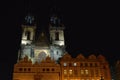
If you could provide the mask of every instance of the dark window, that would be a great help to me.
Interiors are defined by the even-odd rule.
[[[103,69],[106,69],[105,65],[104,67],[103,65]]]
[[[28,67],[28,71],[31,71],[30,67],[29,69]]]
[[[59,52],[57,50],[57,56]]]
[[[19,71],[22,71],[24,69],[20,68],[19,67]]]
[[[54,69],[51,70],[54,71]]]
[[[85,67],[89,66],[87,65],[89,64],[85,63]]]
[[[71,62],[70,64],[69,62],[69,66],[72,66]]]
[[[49,71],[49,69],[46,70]]]
[[[92,67],[92,63],[90,63],[90,67]]]
[[[30,40],[30,31],[26,31],[25,35],[27,36],[27,40]]]
[[[59,32],[56,32],[55,35],[55,40],[59,40]]]
[[[26,68],[24,68],[24,71],[26,71]]]
[[[80,63],[81,68],[83,65],[83,63]]]

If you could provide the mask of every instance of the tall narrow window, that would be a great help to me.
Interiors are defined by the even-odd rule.
[[[59,52],[57,50],[56,54],[59,55]]]
[[[27,40],[30,40],[30,31],[26,31],[25,36],[27,36]]]
[[[83,63],[80,63],[80,67],[84,66],[83,65]]]
[[[81,74],[84,74],[84,70],[81,70]]]
[[[64,70],[64,75],[68,74],[67,73],[67,70]]]
[[[69,74],[72,75],[72,70],[69,70]]]
[[[92,67],[92,63],[90,63],[90,67]]]
[[[56,32],[55,35],[55,40],[59,40],[59,32]]]
[[[88,70],[85,70],[85,74],[88,75]]]

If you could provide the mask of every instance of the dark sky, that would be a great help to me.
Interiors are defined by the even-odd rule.
[[[29,12],[33,14],[36,18],[39,29],[42,25],[42,27],[47,27],[50,14],[52,13],[51,10],[52,7],[56,6],[57,10],[57,13],[62,16],[62,19],[64,24],[66,28],[65,31],[65,35],[66,51],[74,57],[78,55],[76,54],[83,53],[83,55],[88,56],[91,54],[93,54],[97,55],[102,54],[108,59],[110,63],[112,63],[117,60],[120,59],[120,46],[119,48],[120,43],[119,34],[120,34],[119,27],[120,27],[118,23],[119,19],[118,17],[119,11],[117,2],[101,2],[95,1],[97,2],[91,1],[81,1],[55,0],[35,0],[31,0],[27,1],[23,0],[18,0],[20,1],[10,2],[10,1],[6,3],[6,1],[4,2],[1,10],[2,14],[2,18],[1,18],[3,26],[1,30],[3,35],[2,40],[4,43],[3,45],[5,50],[3,50],[3,54],[1,53],[4,57],[1,56],[2,69],[0,66],[0,72],[5,72],[4,73],[2,77],[10,80],[12,76],[12,72],[13,64],[15,64],[17,59],[17,51],[19,47],[20,43],[21,27],[22,21],[23,23],[24,18]]]

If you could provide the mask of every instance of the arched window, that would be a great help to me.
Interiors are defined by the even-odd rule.
[[[30,31],[26,31],[25,34],[26,37],[27,35],[27,40],[30,40],[30,35],[31,35]]]
[[[38,58],[40,62],[41,62],[41,61],[46,59],[46,53],[45,52],[41,52],[38,54]]]
[[[59,32],[55,32],[55,40],[59,40]]]

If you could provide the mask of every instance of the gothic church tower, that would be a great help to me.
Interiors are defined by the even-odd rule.
[[[51,44],[50,49],[51,47],[51,56],[54,60],[58,61],[59,59],[60,58],[64,55],[62,54],[65,53],[65,48],[64,35],[64,31],[65,27],[64,26],[61,22],[60,18],[56,15],[52,15],[50,18],[50,23],[49,27],[50,37]]]
[[[22,33],[21,42],[21,46],[19,50],[18,57],[18,62],[21,58],[22,59],[26,56],[28,56],[30,60],[31,58],[32,60],[32,58],[34,54],[33,52],[34,52],[32,44],[35,40],[36,25],[35,23],[34,16],[33,16],[29,14],[25,17],[25,19],[24,24],[20,27],[22,27]]]
[[[36,35],[34,34],[38,31],[36,29],[37,27],[35,23],[34,17],[30,15],[27,15],[25,18],[25,24],[22,25],[22,32],[23,30],[22,34],[21,43],[21,48],[19,50],[18,57],[18,61],[22,59],[26,56],[28,56],[28,59],[31,59],[32,63],[35,63],[37,60],[37,62],[41,62],[41,61],[46,59],[47,56],[51,57],[51,59],[55,60],[57,63],[61,57],[62,57],[65,52],[65,48],[64,35],[64,27],[60,20],[60,18],[56,15],[52,15],[50,18],[50,25],[47,27],[49,27],[49,31],[48,32],[49,38],[45,35],[47,35],[44,31],[40,31],[42,32],[38,35]]]
[[[36,25],[32,22],[34,21],[34,17],[30,15],[27,15],[25,18],[25,23],[26,24],[22,25],[22,39],[21,44],[24,45],[31,44],[35,39],[35,35]]]

